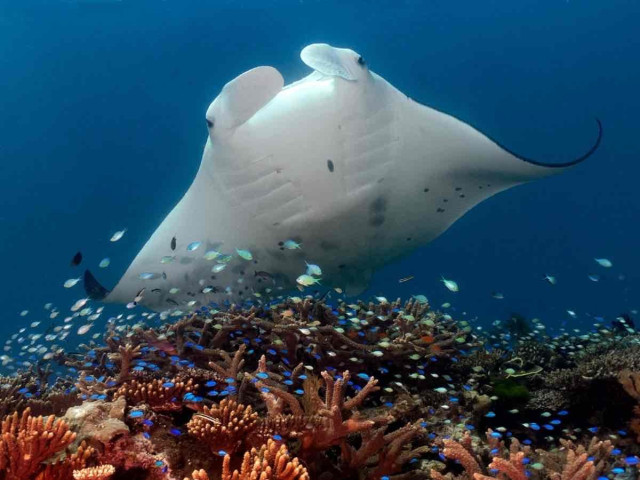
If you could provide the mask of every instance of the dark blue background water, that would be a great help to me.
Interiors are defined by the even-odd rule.
[[[197,169],[207,133],[203,114],[222,86],[236,75],[259,64],[275,65],[289,83],[309,73],[297,56],[305,45],[319,41],[352,48],[364,56],[371,68],[414,99],[464,119],[521,154],[552,162],[575,157],[589,147],[596,134],[594,117],[602,118],[606,134],[598,154],[568,174],[504,192],[475,208],[436,241],[378,273],[370,293],[394,296],[424,293],[437,305],[448,300],[459,310],[488,321],[516,311],[558,325],[569,319],[565,309],[575,310],[580,317],[568,325],[592,323],[586,314],[613,316],[638,306],[640,255],[638,248],[639,125],[640,45],[640,3],[622,0],[578,0],[342,2],[88,1],[1,1],[0,13],[0,256],[2,260],[0,332],[3,336],[43,316],[42,304],[53,300],[64,313],[82,293],[80,284],[69,292],[61,287],[65,279],[79,275],[68,264],[78,248],[106,285],[113,286],[141,246],[187,188]],[[460,293],[449,293],[439,281],[441,274],[460,283]],[[109,243],[111,233],[127,226],[128,232],[119,243]],[[609,257],[615,265],[611,270],[599,267],[592,258]],[[103,256],[113,259],[108,270],[96,269]],[[546,273],[557,276],[555,287],[541,280]],[[600,283],[588,281],[589,273],[604,274]],[[504,292],[505,300],[492,299],[492,290]],[[398,284],[399,277],[415,275],[411,282]],[[26,320],[18,315],[22,309],[32,310]]]

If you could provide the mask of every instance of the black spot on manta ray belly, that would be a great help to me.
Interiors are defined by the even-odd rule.
[[[371,215],[369,219],[369,225],[375,227],[379,227],[384,224],[385,220],[384,212],[386,211],[387,207],[387,199],[381,196],[377,198],[370,204],[369,209]]]
[[[374,227],[378,227],[383,225],[385,221],[385,219],[384,215],[380,214],[379,215],[375,215],[369,219],[369,225],[370,225]]]
[[[370,211],[373,213],[381,213],[385,211],[387,207],[387,200],[386,198],[381,196],[381,197],[376,198],[370,205]]]
[[[332,160],[330,159],[327,160],[327,166],[330,173],[334,172],[334,164]]]

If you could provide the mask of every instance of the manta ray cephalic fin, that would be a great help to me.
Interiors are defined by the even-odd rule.
[[[358,70],[365,64],[359,63],[360,55],[349,49],[342,49],[333,47],[327,44],[313,44],[306,47],[301,51],[300,56],[301,60],[308,66],[321,73],[328,76],[337,76],[347,80],[354,81],[358,79]]]
[[[281,74],[275,68],[267,66],[260,66],[243,73],[225,85],[220,94],[207,110],[206,116],[210,126],[229,128],[234,128],[243,124],[268,103],[281,91],[284,85],[284,80]]]

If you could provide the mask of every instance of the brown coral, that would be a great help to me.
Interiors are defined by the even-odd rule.
[[[141,403],[145,403],[153,410],[159,412],[179,411],[183,406],[182,401],[185,394],[192,392],[199,387],[190,379],[186,380],[174,379],[168,382],[166,380],[158,379],[147,381],[140,381],[134,378],[122,385],[117,391],[113,398],[124,397],[129,404],[134,405]]]
[[[0,472],[5,472],[4,480],[26,480],[30,478],[43,468],[41,463],[71,444],[75,438],[75,433],[71,432],[66,422],[53,416],[45,417],[32,417],[28,407],[20,417],[16,411],[13,415],[4,418],[2,422],[2,436],[0,442]]]
[[[346,370],[340,379],[336,380],[325,370],[322,374],[325,392],[324,399],[320,396],[318,390],[321,383],[311,379],[304,382],[304,407],[292,394],[271,385],[262,395],[269,408],[269,416],[281,415],[283,403],[289,407],[293,415],[298,416],[306,415],[310,418],[318,415],[322,420],[316,429],[303,432],[302,439],[302,450],[324,450],[338,443],[349,434],[370,430],[375,424],[375,420],[362,420],[353,410],[361,404],[370,393],[378,389],[376,378],[370,377],[366,385],[352,398],[346,399],[346,390],[351,374]],[[265,383],[256,380],[255,385],[259,388],[265,388]]]
[[[629,427],[636,435],[636,441],[640,443],[640,372],[634,372],[625,369],[619,373],[618,380],[621,384],[626,392],[638,402],[638,405],[634,405],[633,412],[634,417],[630,420]]]
[[[207,443],[213,452],[223,451],[227,453],[232,453],[239,447],[249,434],[254,431],[258,423],[258,414],[249,406],[242,405],[231,399],[224,399],[217,405],[210,407],[203,407],[202,411],[195,414],[187,425],[189,433]]]

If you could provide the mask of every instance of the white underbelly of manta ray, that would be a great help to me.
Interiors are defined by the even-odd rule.
[[[291,288],[307,268],[306,262],[322,267],[321,285],[342,287],[349,293],[357,293],[366,287],[373,270],[437,237],[468,210],[490,196],[515,185],[563,171],[590,156],[600,143],[601,127],[595,145],[581,158],[559,165],[548,165],[518,157],[468,125],[448,115],[416,103],[373,72],[356,52],[315,43],[302,50],[301,59],[315,71],[305,78],[285,87],[281,74],[272,67],[256,67],[228,83],[205,113],[209,134],[198,173],[187,192],[146,243],[112,291],[105,290],[89,272],[85,272],[85,287],[90,297],[125,303],[134,301],[155,310],[177,309],[186,311],[213,303],[236,302]],[[310,275],[297,283],[310,283],[321,277]]]

